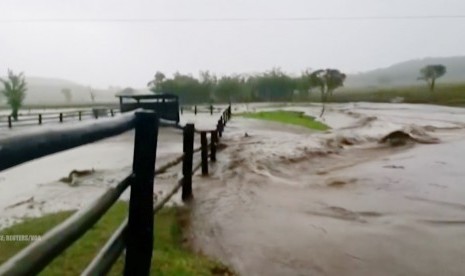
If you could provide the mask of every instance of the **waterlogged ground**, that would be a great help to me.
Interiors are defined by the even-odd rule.
[[[236,118],[229,125],[225,143],[229,145],[220,156],[212,177],[196,186],[193,241],[198,249],[230,265],[242,275],[463,275],[465,268],[465,173],[463,166],[465,159],[465,109],[414,105],[368,104],[350,104],[346,105],[334,105],[324,120],[334,129],[326,133],[315,133],[304,129],[248,119]],[[401,128],[419,137],[427,139],[435,137],[442,141],[438,144],[411,144],[398,148],[380,145],[376,141],[389,132]],[[318,114],[318,107],[286,107],[285,109],[302,111],[310,115]]]
[[[195,248],[229,265],[242,275],[463,275],[465,267],[465,193],[463,164],[465,160],[465,109],[420,105],[356,103],[331,106],[323,120],[333,129],[323,132],[316,132],[300,127],[236,117],[228,124],[222,143],[226,146],[211,169],[212,175],[207,178],[195,177],[194,182],[194,197],[191,240]],[[131,168],[133,133],[129,132],[113,138],[37,160],[0,173],[0,227],[4,227],[25,215],[33,216],[57,210],[78,208],[89,203],[127,174]],[[180,131],[171,129],[161,129],[157,165],[158,166],[177,156],[182,150]],[[441,140],[439,144],[419,144],[413,142],[401,147],[393,148],[376,142],[389,132],[400,129],[404,130],[423,141]],[[257,111],[279,109],[301,111],[313,117],[319,114],[319,106],[300,106],[254,104],[246,106],[234,106],[234,112]],[[56,181],[74,169],[86,169],[95,168],[97,173],[83,179],[75,187]],[[155,187],[159,194],[174,186],[179,167],[157,177]],[[217,117],[203,114],[196,118],[186,114],[181,122],[194,121],[199,128],[210,128],[216,124]]]

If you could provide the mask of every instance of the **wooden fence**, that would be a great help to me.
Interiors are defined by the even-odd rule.
[[[98,221],[118,199],[127,187],[131,187],[128,218],[119,226],[96,256],[81,275],[102,275],[108,272],[124,250],[126,249],[124,275],[149,275],[150,271],[154,243],[153,238],[154,216],[170,199],[182,187],[182,201],[188,201],[193,198],[192,187],[192,175],[201,167],[203,176],[208,174],[208,159],[215,162],[217,141],[222,135],[224,127],[231,117],[231,105],[223,111],[216,128],[208,131],[196,131],[194,124],[187,124],[183,129],[183,154],[177,158],[155,170],[159,120],[155,112],[141,111],[123,115],[105,122],[98,122],[91,128],[87,126],[76,126],[59,131],[37,133],[14,138],[0,140],[0,171],[4,170],[31,160],[57,152],[69,149],[122,133],[135,127],[133,166],[132,172],[118,184],[101,195],[97,200],[45,234],[41,239],[31,244],[0,266],[0,275],[35,275],[41,271],[59,255],[76,241]],[[156,175],[182,162],[182,175],[170,192],[153,207],[153,186]],[[194,150],[194,137],[196,133],[201,135],[201,147]],[[202,160],[197,164],[193,164],[194,154],[200,151]],[[206,139],[210,133],[210,144]]]
[[[47,112],[41,113],[23,114],[18,116],[18,121],[15,121],[12,116],[6,115],[0,117],[0,128],[4,127],[13,128],[13,127],[26,126],[40,125],[48,123],[62,123],[72,121],[80,121],[87,118],[88,119],[90,118],[97,119],[101,117],[115,116],[115,114],[119,113],[119,109],[108,109],[108,113],[105,115],[100,114],[99,112],[95,112],[92,110],[82,110],[59,112]]]
[[[77,111],[53,112],[34,113],[24,114],[19,114],[19,120],[15,121],[12,116],[6,115],[0,115],[0,128],[9,128],[25,126],[29,126],[40,125],[48,123],[62,123],[72,121],[79,121],[90,118],[97,119],[103,116],[98,113],[95,113],[91,110],[75,110]],[[202,105],[195,105],[193,106],[180,106],[180,112],[181,116],[185,111],[191,111],[196,115],[199,113],[209,113],[212,115],[215,113],[224,111],[219,107],[215,107],[211,105],[206,106]],[[116,114],[122,112],[118,109],[108,109],[108,114],[106,115],[112,117]]]
[[[186,111],[191,111],[196,115],[199,113],[209,113],[212,115],[216,112],[220,111],[221,113],[222,109],[218,107],[214,107],[213,105],[203,106],[205,105],[194,105],[192,106],[180,106],[180,114],[182,114]],[[231,106],[231,104],[228,105]]]

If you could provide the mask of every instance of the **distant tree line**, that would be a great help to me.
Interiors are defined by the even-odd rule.
[[[171,79],[161,72],[156,72],[153,79],[147,84],[152,92],[159,93],[169,93],[178,95],[183,104],[190,104],[220,102],[255,102],[266,101],[270,102],[277,101],[284,102],[309,100],[311,92],[316,89],[321,95],[322,108],[321,117],[325,110],[325,103],[329,102],[335,90],[343,86],[347,75],[336,69],[322,69],[314,71],[306,70],[298,76],[291,76],[278,69],[273,69],[264,73],[252,75],[234,75],[218,77],[207,71],[201,72],[199,78],[177,72]],[[0,86],[0,96],[5,97],[8,104],[11,108],[11,116],[17,121],[19,111],[26,96],[27,84],[23,73],[16,74],[9,70],[6,78],[0,78],[0,83],[4,85],[2,90]],[[419,79],[427,82],[430,92],[434,91],[437,80],[446,74],[447,70],[444,65],[428,65],[420,69],[420,75]],[[72,94],[70,89],[62,89],[62,93],[68,103],[72,101]],[[91,101],[95,102],[96,95],[93,89],[89,87]]]
[[[152,80],[148,83],[151,91],[158,93],[169,93],[178,95],[183,104],[207,103],[216,102],[235,102],[286,101],[301,101],[309,99],[310,94],[313,90],[318,91],[322,94],[322,100],[327,100],[334,90],[343,85],[346,75],[335,69],[318,70],[313,72],[308,70],[303,72],[298,76],[292,76],[285,73],[279,69],[273,69],[265,73],[253,75],[232,75],[219,77],[207,71],[201,72],[198,78],[192,76],[179,73],[175,73],[171,79],[161,72],[157,72]]]

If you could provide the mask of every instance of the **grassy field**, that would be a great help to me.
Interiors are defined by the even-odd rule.
[[[465,84],[446,84],[438,83],[434,92],[430,92],[426,85],[419,86],[378,89],[373,89],[365,91],[350,90],[344,91],[336,91],[331,99],[331,102],[355,102],[359,101],[370,102],[388,102],[397,97],[404,98],[404,103],[423,103],[444,105],[457,106],[465,106]],[[320,101],[320,96],[315,90],[309,100],[317,102]]]
[[[192,253],[183,242],[184,238],[184,229],[188,229],[188,210],[180,208],[168,208],[161,211],[155,218],[155,242],[151,275],[175,276],[202,275],[233,275],[226,267],[204,256]],[[127,215],[127,203],[119,202],[112,207],[102,219],[81,238],[51,263],[40,275],[79,275],[90,262],[112,233],[117,228]],[[32,218],[1,231],[0,235],[42,235],[48,230],[52,228],[70,216],[74,212],[60,212],[37,218]],[[4,262],[29,244],[26,242],[5,242],[0,242],[0,264]],[[121,256],[108,275],[122,275],[124,264],[123,258]]]
[[[252,113],[243,113],[239,115],[248,118],[258,119],[277,122],[305,127],[310,129],[319,130],[326,130],[330,128],[328,126],[320,122],[314,120],[314,118],[307,116],[300,112],[288,111],[284,111],[281,110],[277,111],[262,112]]]

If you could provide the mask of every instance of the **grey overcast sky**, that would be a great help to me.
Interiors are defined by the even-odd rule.
[[[68,79],[87,85],[104,88],[110,85],[143,87],[158,69],[169,75],[177,71],[196,74],[201,70],[209,70],[217,74],[240,73],[251,73],[279,67],[289,73],[298,73],[307,68],[335,67],[351,73],[387,66],[404,60],[434,56],[465,55],[465,18],[367,19],[362,17],[445,16],[465,16],[465,0],[182,0],[0,0],[0,75],[4,75],[8,68],[24,72],[30,76],[54,77]],[[198,19],[220,19],[250,19],[245,21],[198,21]],[[319,20],[283,20],[287,18],[319,18]],[[340,17],[352,17],[341,21]],[[273,18],[282,20],[258,20]],[[171,19],[162,22],[157,19]],[[183,21],[178,19],[197,19]]]

